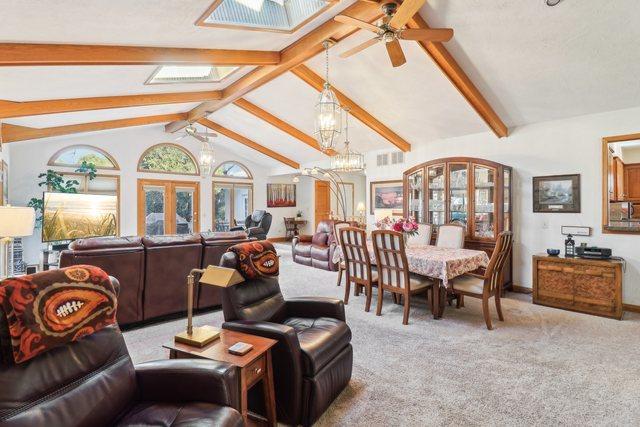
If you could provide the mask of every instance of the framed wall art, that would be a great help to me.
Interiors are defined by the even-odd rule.
[[[296,184],[267,184],[267,207],[296,207]]]
[[[580,174],[573,174],[571,175],[560,175],[533,177],[533,212],[548,213],[580,213],[581,209],[580,196]]]
[[[374,214],[375,209],[392,209],[402,211],[403,207],[403,180],[392,180],[390,181],[374,181],[370,182],[370,214]]]

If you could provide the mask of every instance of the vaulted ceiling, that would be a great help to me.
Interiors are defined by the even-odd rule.
[[[595,1],[564,0],[557,7],[547,7],[544,0],[429,0],[418,13],[433,27],[451,27],[456,32],[452,41],[443,44],[505,126],[512,128],[520,125],[640,105],[640,50],[636,48],[640,39],[640,4],[637,0]],[[83,2],[64,0],[53,2],[0,0],[0,43],[44,43],[114,45],[214,49],[280,51],[316,29],[356,1],[343,0],[293,34],[199,27],[193,24],[211,4],[213,0],[182,0]],[[491,126],[416,42],[402,42],[408,63],[393,69],[382,45],[376,45],[346,60],[337,56],[372,36],[361,30],[338,42],[331,50],[331,83],[392,133],[397,141],[415,145],[438,139],[493,130]],[[250,74],[257,67],[249,64],[219,83],[143,85],[157,65],[0,66],[0,112],[2,100],[16,102],[59,99],[208,91],[221,91]],[[319,92],[292,73],[285,72],[243,95],[248,102],[271,114],[307,136],[313,134],[313,108]],[[212,121],[300,164],[325,158],[325,154],[231,102],[207,116]],[[4,123],[38,128],[194,111],[202,100],[197,101],[6,118]],[[397,149],[390,137],[355,119],[351,122],[350,141],[357,150]],[[303,62],[311,70],[323,76],[324,54]],[[254,159],[272,167],[274,160],[259,152]]]

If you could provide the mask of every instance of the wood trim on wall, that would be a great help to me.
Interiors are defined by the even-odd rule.
[[[637,313],[640,313],[640,305],[627,304],[623,304],[623,310],[625,311]]]

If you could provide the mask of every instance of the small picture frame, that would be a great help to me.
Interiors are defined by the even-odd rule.
[[[533,213],[581,213],[580,192],[580,174],[573,174],[571,175],[560,175],[533,177]]]

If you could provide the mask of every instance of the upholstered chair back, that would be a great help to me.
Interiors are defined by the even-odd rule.
[[[423,246],[430,245],[431,243],[432,232],[432,228],[431,224],[418,224],[418,234],[414,236],[409,236],[407,239],[407,247],[418,246]]]
[[[340,241],[348,277],[349,278],[356,278],[365,281],[371,279],[371,266],[369,254],[366,243],[366,232],[361,229],[347,226],[340,229],[336,236],[339,241]]]
[[[506,262],[512,250],[513,236],[512,232],[508,231],[503,231],[498,236],[497,242],[486,270],[490,285],[490,292],[500,287],[502,272]]]
[[[248,279],[237,285],[224,288],[222,294],[222,304],[225,321],[242,320],[267,321],[278,323],[283,318],[285,304],[277,278],[269,277],[258,277],[254,279]],[[237,255],[232,252],[226,252],[221,259],[220,265],[229,268],[238,269],[239,263]]]
[[[373,241],[376,258],[376,264],[378,272],[379,283],[383,285],[403,289],[408,286],[409,280],[409,275],[408,264],[405,251],[404,237],[402,233],[388,230],[374,230],[372,234]]]
[[[452,224],[445,225],[441,225],[438,229],[436,244],[437,247],[451,248],[456,249],[460,249],[464,247],[465,231],[464,226]]]
[[[137,393],[135,371],[118,325],[111,325],[77,340],[48,350],[18,364],[14,363],[6,315],[0,307],[0,426],[33,426],[37,425],[58,426],[72,425],[93,426],[110,425],[125,410],[135,398]],[[110,278],[116,291],[119,287],[116,279]]]

